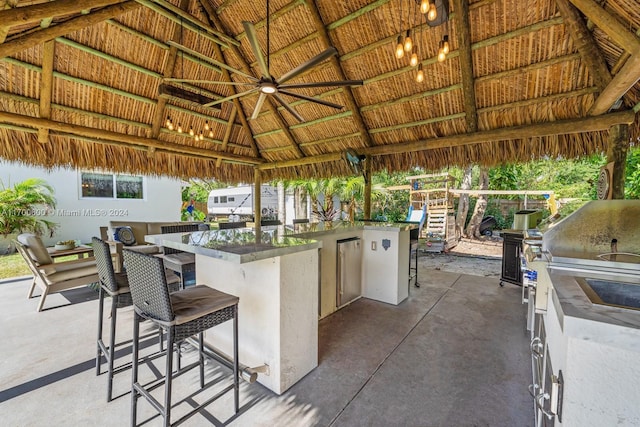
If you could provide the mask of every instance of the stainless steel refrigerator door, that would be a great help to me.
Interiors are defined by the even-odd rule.
[[[338,260],[336,305],[340,307],[348,303],[361,296],[362,292],[361,279],[361,270],[362,248],[360,239],[354,240],[338,241]]]

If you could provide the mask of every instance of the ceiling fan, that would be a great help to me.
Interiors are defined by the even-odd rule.
[[[248,90],[242,91],[227,97],[203,104],[203,106],[209,107],[259,91],[259,97],[250,119],[257,118],[266,99],[269,95],[279,103],[300,122],[305,122],[304,118],[280,95],[285,95],[337,109],[343,109],[341,105],[290,91],[291,89],[346,86],[363,86],[363,80],[346,80],[322,82],[288,83],[288,81],[313,68],[332,56],[338,53],[334,46],[329,48],[277,78],[270,73],[269,48],[269,4],[267,0],[267,52],[266,59],[260,48],[254,25],[246,20],[242,22],[252,51],[255,56],[262,75],[257,78],[213,59],[200,54],[177,43],[169,41],[169,44],[200,58],[246,78],[251,82],[237,82],[177,79],[171,78],[164,80],[175,82],[196,82],[226,85],[251,86]]]

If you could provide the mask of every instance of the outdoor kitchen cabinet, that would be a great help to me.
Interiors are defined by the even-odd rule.
[[[523,233],[522,231],[514,230],[507,230],[502,232],[503,240],[502,267],[500,282],[501,287],[505,281],[522,287],[522,277],[520,256],[522,251]]]

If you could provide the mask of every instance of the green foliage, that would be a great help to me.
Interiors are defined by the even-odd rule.
[[[205,203],[208,201],[208,196],[211,190],[221,188],[225,188],[229,185],[216,181],[206,181],[191,179],[187,185],[182,188],[182,202],[188,202],[193,199],[195,201]]]
[[[198,221],[203,222],[206,218],[206,214],[198,209],[194,209],[190,214],[186,209],[181,212],[181,221]]]
[[[627,157],[625,179],[625,198],[632,199],[640,199],[640,146],[630,148]]]
[[[40,235],[47,233],[51,238],[58,226],[53,222],[40,218],[41,214],[55,208],[56,201],[53,195],[54,189],[43,179],[31,178],[16,184],[10,188],[3,187],[0,191],[0,235],[6,236],[13,233],[30,232]]]

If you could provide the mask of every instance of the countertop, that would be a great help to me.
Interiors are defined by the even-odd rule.
[[[282,226],[266,226],[261,228],[261,240],[257,242],[254,228],[248,228],[202,231],[187,233],[161,234],[144,236],[147,242],[183,251],[238,263],[245,263],[294,253],[306,250],[321,248],[323,244],[315,239],[323,236],[353,231],[371,230],[390,231],[407,231],[419,227],[417,223],[358,222],[339,221],[330,223],[315,223],[297,224],[295,229]]]
[[[288,236],[281,233],[274,227],[263,227],[259,241],[256,241],[255,230],[246,228],[238,229],[200,231],[187,233],[179,233],[150,235],[144,236],[147,242],[183,251],[241,264],[259,260],[267,259],[319,248],[322,246],[321,242],[310,239]]]
[[[580,286],[578,280],[584,276],[569,272],[559,271],[550,271],[550,277],[553,284],[552,301],[565,334],[581,339],[607,344],[637,352],[640,352],[640,310],[629,309],[592,303]],[[587,274],[591,278],[594,274]]]

